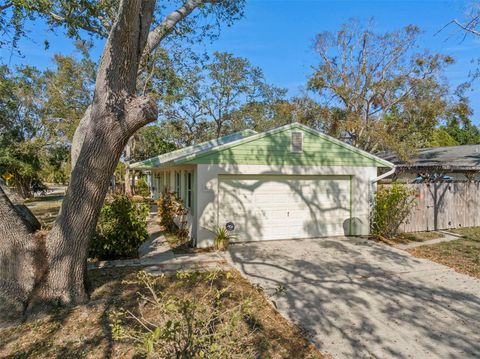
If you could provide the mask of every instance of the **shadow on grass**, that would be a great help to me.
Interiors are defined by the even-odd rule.
[[[129,341],[113,340],[111,325],[113,322],[110,314],[121,309],[127,309],[138,314],[139,305],[137,292],[146,293],[144,288],[138,284],[136,275],[138,268],[114,268],[89,271],[92,289],[91,301],[85,305],[69,309],[61,309],[51,312],[49,316],[42,319],[34,320],[12,328],[0,330],[0,357],[23,358],[33,357],[38,358],[75,358],[88,357],[101,358],[138,357],[137,348]],[[222,299],[229,308],[233,308],[249,298],[255,303],[254,312],[242,319],[254,334],[247,344],[254,349],[255,357],[289,358],[298,357],[322,358],[321,354],[305,339],[297,328],[289,323],[274,310],[260,291],[252,286],[235,271],[229,275],[221,274],[211,283],[204,280],[210,274],[206,273],[184,277],[180,276],[170,276],[162,277],[158,289],[169,298],[191,297],[201,301],[217,292],[210,292],[212,286],[222,291]],[[147,318],[155,323],[155,315],[159,315],[158,310],[154,307],[149,309],[153,316],[146,310]]]

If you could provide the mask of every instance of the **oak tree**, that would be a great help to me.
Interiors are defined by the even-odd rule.
[[[153,0],[87,1],[21,1],[0,1],[0,11],[12,11],[13,16],[19,16],[18,24],[29,15],[43,17],[54,26],[63,26],[74,36],[85,30],[100,36],[107,36],[102,56],[98,65],[92,103],[87,109],[73,137],[73,155],[71,179],[59,214],[52,228],[41,245],[36,245],[31,232],[23,224],[16,211],[0,192],[0,306],[21,304],[26,309],[41,307],[46,303],[54,302],[71,305],[88,301],[86,286],[86,268],[88,247],[112,176],[127,141],[138,129],[157,119],[158,110],[156,100],[138,91],[139,74],[148,62],[149,56],[171,36],[188,38],[211,31],[215,24],[230,23],[240,15],[244,1],[209,0],[188,0],[184,2],[157,2]],[[171,12],[171,4],[179,6]]]

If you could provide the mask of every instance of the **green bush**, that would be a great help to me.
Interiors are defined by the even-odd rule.
[[[141,243],[148,239],[147,224],[147,218],[149,211],[147,204],[135,203],[127,197],[122,195],[118,195],[113,198],[113,200],[105,203],[101,211],[95,234],[90,247],[90,257],[103,260],[108,259],[116,259],[137,257],[137,250]]]
[[[415,203],[415,191],[400,183],[394,183],[391,185],[382,185],[378,187],[375,198],[375,202],[372,214],[371,228],[373,235],[385,237],[389,238],[395,236],[398,232],[398,228],[406,219]]]
[[[142,178],[136,181],[135,189],[135,193],[140,196],[147,197],[151,196],[150,195],[150,191],[147,182],[145,181],[146,180]]]

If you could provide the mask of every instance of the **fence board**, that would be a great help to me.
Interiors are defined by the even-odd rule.
[[[452,183],[429,183],[407,184],[409,188],[414,190],[416,194],[416,202],[405,222],[400,227],[400,232],[413,232],[437,230],[464,227],[469,227],[480,226],[480,182],[456,182]]]

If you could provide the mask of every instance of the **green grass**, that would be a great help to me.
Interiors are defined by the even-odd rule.
[[[467,274],[480,279],[480,227],[473,228],[465,228],[452,230],[453,233],[461,234],[463,238],[457,240],[430,245],[421,246],[408,251],[418,257],[425,258],[450,267],[459,272]]]

